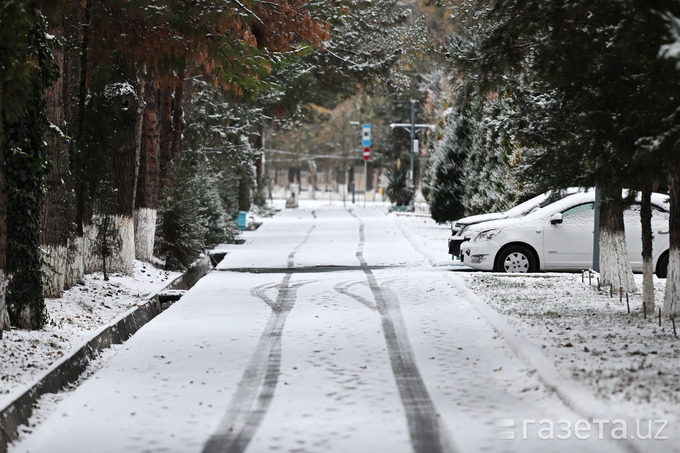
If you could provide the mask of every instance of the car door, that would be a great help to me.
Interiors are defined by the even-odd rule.
[[[631,265],[632,270],[637,271],[642,271],[642,238],[641,227],[640,204],[633,204],[624,211],[624,221],[626,237],[626,244]]]
[[[590,202],[572,207],[562,212],[562,222],[553,224],[547,219],[544,229],[544,254],[543,258],[546,270],[579,270],[592,268],[594,218],[594,203]]]
[[[632,205],[624,211],[624,219],[628,252],[631,266],[634,271],[642,271],[642,239],[641,226],[640,205],[636,203]],[[657,255],[662,251],[668,248],[668,231],[669,213],[656,206],[652,205],[652,223],[653,245],[653,255]]]
[[[655,257],[659,255],[663,252],[669,249],[669,227],[670,213],[654,206],[652,206],[652,222],[653,244],[653,256]]]
[[[654,259],[658,259],[661,254],[669,249],[669,229],[670,214],[668,211],[653,204],[652,207],[652,224],[653,246],[652,255]]]

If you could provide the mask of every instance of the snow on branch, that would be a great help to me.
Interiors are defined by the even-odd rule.
[[[659,57],[678,60],[676,64],[676,68],[680,69],[680,19],[670,14],[663,15],[667,21],[672,36],[675,41],[661,46],[659,52]]]
[[[242,9],[247,13],[254,17],[256,20],[262,24],[264,24],[264,21],[260,18],[251,10],[238,0],[232,0],[232,2],[239,6]]]

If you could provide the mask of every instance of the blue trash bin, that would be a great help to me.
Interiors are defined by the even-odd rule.
[[[245,211],[241,211],[238,213],[237,220],[237,226],[239,230],[244,231],[246,228],[247,221],[246,216],[247,213]]]

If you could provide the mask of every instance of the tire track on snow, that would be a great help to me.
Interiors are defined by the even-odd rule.
[[[273,309],[252,356],[244,372],[226,412],[217,429],[209,439],[202,450],[203,453],[239,453],[245,451],[264,418],[271,403],[280,373],[282,341],[282,334],[286,319],[296,303],[297,289],[308,282],[303,282],[291,285],[290,281],[293,274],[294,258],[298,250],[308,241],[315,226],[312,226],[307,232],[302,242],[288,255],[287,266],[288,270],[279,284],[267,284],[256,287],[251,290],[252,295],[259,298]],[[278,289],[276,300],[269,297],[266,292],[272,289]]]
[[[441,424],[437,411],[418,369],[397,296],[394,292],[378,283],[363,254],[365,239],[365,225],[362,219],[349,211],[359,222],[360,239],[357,249],[356,256],[364,271],[378,311],[380,315],[390,361],[402,403],[405,409],[412,447],[415,452],[441,453],[454,451],[449,435]],[[347,296],[346,288],[342,288]]]

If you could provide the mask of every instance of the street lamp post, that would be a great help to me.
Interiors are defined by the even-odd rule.
[[[414,154],[415,126],[414,128],[415,122],[415,108],[416,100],[411,100],[411,115],[410,136],[410,185],[415,188],[414,181]]]
[[[390,128],[401,127],[409,130],[410,134],[410,176],[409,181],[411,187],[415,187],[414,178],[414,165],[415,143],[415,134],[417,130],[425,128],[432,130],[434,130],[435,126],[431,124],[415,124],[415,107],[417,100],[411,100],[411,123],[394,123],[390,124]]]
[[[356,181],[355,183],[354,161],[354,154],[352,151],[352,156],[351,160],[352,166],[351,174],[352,178],[352,202],[354,205],[355,201],[355,189]],[[358,121],[350,121],[349,124],[353,126],[360,126],[361,123]],[[361,128],[359,131],[359,138],[361,141]]]

